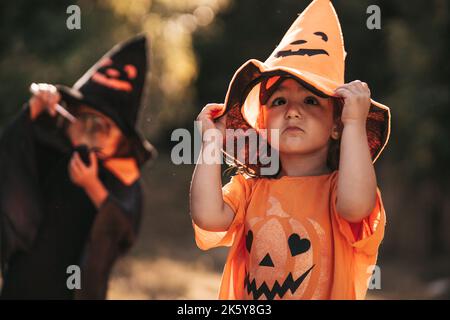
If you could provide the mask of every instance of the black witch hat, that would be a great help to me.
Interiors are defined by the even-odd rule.
[[[86,105],[110,117],[118,126],[130,142],[132,153],[140,166],[148,160],[156,156],[156,149],[137,131],[136,126],[140,109],[144,98],[144,92],[149,64],[148,50],[149,42],[145,36],[139,35],[125,42],[116,45],[109,51],[95,64],[74,84],[72,88],[61,85],[56,86],[64,101],[71,106]]]

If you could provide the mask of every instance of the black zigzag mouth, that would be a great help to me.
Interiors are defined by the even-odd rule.
[[[301,284],[304,281],[315,265],[313,265],[299,277],[294,281],[291,271],[287,276],[282,285],[280,285],[276,280],[271,290],[268,286],[265,281],[258,288],[256,284],[256,280],[254,279],[250,282],[250,275],[246,270],[246,275],[244,283],[244,287],[247,291],[248,294],[252,293],[254,301],[255,300],[259,299],[263,294],[268,300],[272,300],[278,295],[279,298],[283,298],[283,297],[289,289],[293,295]]]
[[[318,55],[322,54],[327,55],[329,56],[328,52],[322,49],[299,49],[295,51],[289,50],[284,50],[277,52],[278,53],[274,56],[277,58],[295,55],[305,56],[303,55],[310,56]]]

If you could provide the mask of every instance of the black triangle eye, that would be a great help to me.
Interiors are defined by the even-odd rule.
[[[246,248],[249,253],[250,253],[253,240],[253,232],[250,230],[249,230],[246,236]]]
[[[262,266],[270,267],[274,267],[274,264],[269,254],[270,253],[267,253],[264,258],[260,261],[259,265]]]
[[[311,245],[310,241],[306,238],[302,239],[301,238],[298,234],[294,233],[288,238],[288,243],[292,257],[297,255],[308,251]]]

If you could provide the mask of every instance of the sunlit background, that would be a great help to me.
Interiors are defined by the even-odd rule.
[[[310,2],[303,0],[173,0],[33,1],[0,1],[0,130],[29,97],[28,87],[31,82],[61,83],[71,85],[114,44],[139,33],[147,33],[151,39],[151,80],[149,84],[149,98],[141,114],[139,129],[160,150],[160,157],[153,165],[144,167],[143,176],[146,193],[145,216],[137,245],[115,266],[108,295],[110,299],[214,299],[217,294],[227,249],[203,252],[195,247],[189,214],[188,194],[193,165],[176,166],[170,162],[170,135],[173,129],[183,127],[192,130],[194,118],[206,103],[223,101],[228,84],[236,69],[249,58],[266,59],[296,17]],[[333,2],[341,21],[347,53],[346,81],[361,79],[369,84],[374,99],[390,106],[393,119],[390,143],[376,165],[378,180],[388,217],[385,238],[379,254],[379,265],[381,269],[381,290],[369,290],[369,299],[450,298],[450,185],[448,165],[450,161],[449,47],[449,31],[448,2],[444,0],[420,1],[390,1],[344,0]],[[81,8],[81,30],[67,30],[66,25],[66,7],[75,3]],[[366,8],[373,3],[381,8],[381,30],[369,30],[366,26]]]

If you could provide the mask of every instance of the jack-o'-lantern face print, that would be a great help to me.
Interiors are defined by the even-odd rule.
[[[320,249],[313,245],[322,246],[320,236],[324,233],[317,223],[309,219],[297,220],[283,211],[280,204],[275,198],[270,197],[271,207],[265,216],[252,218],[248,222],[245,235],[245,249],[247,254],[246,273],[244,284],[245,297],[249,299],[262,300],[285,299],[301,299],[314,297],[319,278],[323,268]],[[314,275],[315,269],[319,269]]]
[[[130,92],[133,90],[132,82],[136,77],[138,72],[135,66],[131,64],[126,64],[122,66],[112,66],[113,62],[109,59],[105,59],[105,60],[101,62],[101,65],[97,71],[92,77],[92,80],[100,84],[113,89],[121,91]]]

